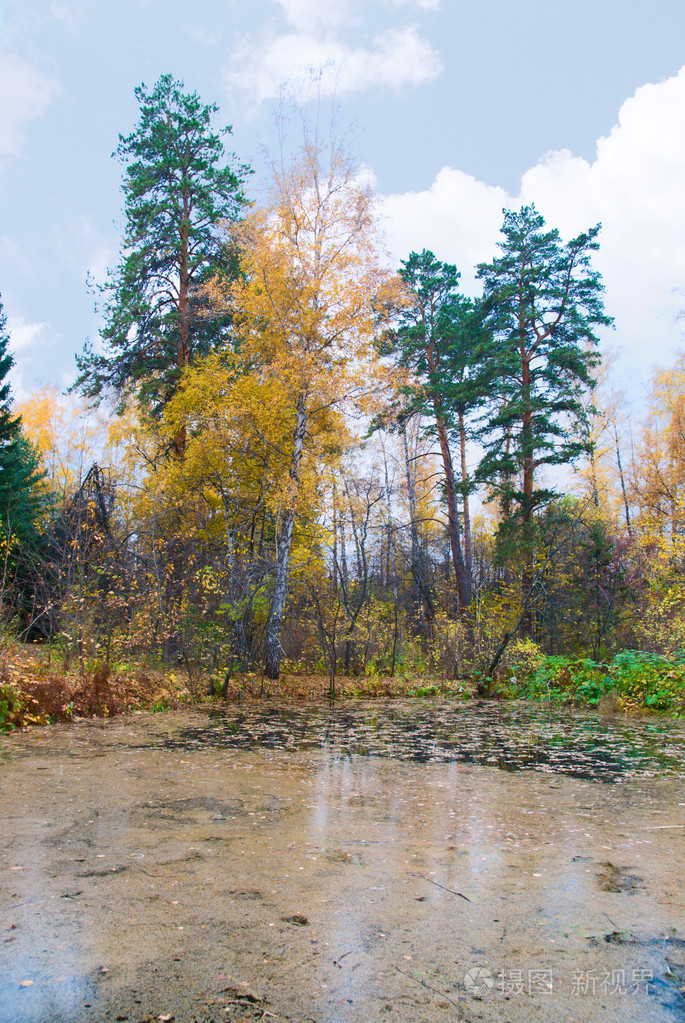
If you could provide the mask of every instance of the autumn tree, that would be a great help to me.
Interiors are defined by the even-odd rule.
[[[532,206],[505,212],[499,256],[478,268],[478,276],[483,282],[483,300],[493,340],[485,361],[486,379],[490,379],[490,397],[481,436],[486,449],[479,467],[479,478],[491,488],[505,510],[504,536],[514,535],[527,552],[523,580],[524,593],[533,581],[533,555],[531,531],[536,511],[553,498],[555,490],[543,476],[544,470],[572,464],[589,451],[587,408],[582,396],[593,387],[592,368],[599,362],[597,329],[613,322],[604,313],[601,277],[591,264],[592,253],[598,249],[599,224],[564,245],[557,229],[547,230],[542,216]]]
[[[685,536],[685,354],[680,353],[672,367],[656,369],[653,374],[648,401],[647,413],[638,443],[632,486],[642,514],[660,532],[673,538]]]
[[[206,353],[221,336],[227,322],[216,314],[209,316],[201,287],[217,272],[231,275],[234,260],[220,235],[221,225],[239,217],[247,205],[242,189],[250,168],[225,153],[224,140],[232,128],[214,129],[211,120],[219,107],[203,104],[197,94],[183,92],[184,84],[166,73],[150,90],[143,84],[134,91],[140,106],[140,120],[131,134],[121,137],[115,154],[125,166],[123,187],[126,224],[121,258],[105,287],[104,353],[88,344],[77,360],[80,373],[75,386],[92,398],[109,389],[121,398],[133,390],[153,412],[159,412],[174,391],[183,368],[198,354]],[[181,427],[174,440],[176,454],[183,454],[185,435]]]
[[[341,431],[340,415],[345,408],[362,405],[373,386],[372,347],[378,320],[376,301],[389,276],[381,268],[376,242],[371,189],[348,152],[345,140],[335,129],[323,132],[315,117],[311,122],[302,114],[303,140],[300,154],[291,160],[284,155],[272,163],[272,178],[267,204],[232,234],[240,255],[241,276],[228,293],[220,280],[213,288],[218,309],[230,309],[240,336],[241,351],[254,376],[267,387],[276,379],[291,423],[287,448],[287,476],[278,494],[278,527],[270,607],[265,639],[265,671],[268,678],[278,678],[280,667],[280,634],[288,583],[293,534],[303,480],[303,457],[322,418],[338,417],[337,433]],[[336,448],[335,432],[331,433],[331,448]]]
[[[38,451],[46,482],[55,500],[64,508],[81,484],[94,461],[112,467],[116,461],[115,446],[109,432],[115,432],[113,422],[104,408],[93,409],[83,397],[61,393],[55,386],[46,386],[32,392],[15,406],[21,417],[23,431]],[[130,429],[130,421],[125,424]]]

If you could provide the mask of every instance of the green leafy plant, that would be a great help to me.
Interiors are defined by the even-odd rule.
[[[639,707],[644,706],[655,710],[682,711],[685,701],[685,654],[681,651],[671,656],[641,651],[628,650],[617,653],[609,667],[609,675],[616,689],[631,707]]]

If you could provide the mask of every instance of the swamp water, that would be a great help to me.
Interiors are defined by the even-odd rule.
[[[453,1021],[620,1023],[685,1020],[685,728],[681,723],[550,713],[525,705],[435,703],[360,703],[313,708],[256,704],[215,714],[191,711],[77,723],[0,737],[0,1023],[89,1023],[170,1019],[177,1023],[266,1020],[329,1023]]]

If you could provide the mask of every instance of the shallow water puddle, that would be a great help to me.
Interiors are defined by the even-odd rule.
[[[394,704],[362,704],[344,709],[313,707],[253,707],[240,713],[233,710],[214,714],[212,727],[187,728],[167,743],[172,748],[197,748],[204,747],[283,750],[320,749],[333,756],[358,755],[390,757],[422,763],[449,762],[484,764],[511,771],[533,769],[595,780],[612,781],[624,776],[672,774],[685,778],[685,727],[677,723],[598,718],[597,714],[546,711],[529,705],[418,703],[399,702]]]
[[[685,1019],[685,897],[681,880],[685,858],[685,730],[677,723],[572,717],[516,706],[384,703],[325,708],[250,707],[215,715],[187,712],[53,727],[0,739],[3,824],[0,841],[0,1022],[152,1020],[171,1015],[177,1021],[299,1020],[320,1023],[459,1020],[528,1021],[667,1021]]]

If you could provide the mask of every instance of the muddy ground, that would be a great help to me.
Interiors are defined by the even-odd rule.
[[[301,729],[295,739],[241,741],[250,731],[249,713],[230,712],[218,722],[204,713],[187,711],[37,729],[0,738],[2,825],[0,836],[0,1020],[4,1023],[93,1023],[97,1021],[306,1021],[310,1023],[477,1021],[532,1023],[553,1021],[644,1023],[685,1019],[685,766],[685,731],[676,723],[658,741],[671,757],[665,769],[617,768],[608,780],[572,776],[541,758],[538,770],[509,770],[437,756],[403,756],[399,737],[397,750],[324,744]],[[394,712],[397,735],[411,732],[410,709]],[[508,725],[509,742],[530,748],[530,734]],[[360,714],[375,723],[386,712],[366,707]],[[459,714],[449,726],[459,735]]]

